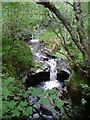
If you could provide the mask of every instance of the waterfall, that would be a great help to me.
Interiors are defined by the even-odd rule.
[[[57,79],[57,64],[56,60],[52,59],[51,59],[48,61],[45,62],[50,66],[50,81],[45,82],[44,87],[45,90],[50,89],[57,88],[62,89],[62,85],[60,83]]]
[[[55,60],[53,59],[49,59],[51,60],[47,61],[47,63],[50,67],[50,81],[54,81],[57,80],[57,64]]]

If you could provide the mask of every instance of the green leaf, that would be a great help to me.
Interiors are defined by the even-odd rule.
[[[23,102],[22,100],[19,105],[23,107],[26,106],[27,106],[27,102],[25,101]]]
[[[56,93],[56,90],[54,89],[52,89],[45,92],[52,94],[50,95],[52,95]]]
[[[2,103],[2,114],[5,115],[3,114],[7,113],[8,109],[7,104],[3,102]]]
[[[35,90],[35,88],[33,87],[29,87],[27,91],[28,93],[32,93],[30,92]]]
[[[56,95],[51,95],[50,98],[52,99],[56,99]]]
[[[17,108],[12,111],[13,114],[12,115],[13,117],[17,116],[17,118],[20,114],[19,110]]]
[[[50,103],[50,102],[48,98],[42,98],[38,101],[40,101],[40,104],[45,105],[51,104]]]
[[[31,94],[33,97],[37,97],[39,94],[43,94],[44,90],[41,88],[37,89],[37,91],[35,88],[34,92],[33,90]]]
[[[14,108],[17,103],[18,102],[12,101],[8,102],[7,101],[7,106],[12,109]]]
[[[10,91],[6,88],[8,87],[4,87],[2,90],[2,93],[4,97],[7,97],[10,93]]]
[[[8,79],[3,79],[3,85],[9,86],[7,85],[14,81],[14,78],[10,77],[6,78]]]
[[[14,96],[14,100],[18,100],[19,98],[16,96]]]
[[[24,109],[24,115],[27,116],[31,115],[32,113],[32,107],[28,107],[25,111]]]
[[[27,92],[22,96],[25,98],[29,97],[28,96],[28,92]]]
[[[90,96],[90,92],[85,95]]]
[[[65,103],[61,100],[56,100],[54,104],[54,105],[58,107],[62,107],[64,104]]]
[[[83,105],[87,102],[83,97],[81,101]]]
[[[69,85],[70,81],[68,80],[64,80],[65,85]]]
[[[6,120],[8,120],[6,119],[11,120],[12,116],[10,115],[5,115],[1,117]]]

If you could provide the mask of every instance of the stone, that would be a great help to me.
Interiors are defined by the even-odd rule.
[[[36,108],[39,112],[40,108],[40,103],[38,102],[34,104],[33,107],[34,108]]]
[[[60,118],[60,114],[59,111],[56,111],[53,105],[49,104],[50,105],[44,105],[40,108],[42,108],[42,115],[43,113],[44,115],[46,110],[46,115],[50,115],[51,116],[55,119],[56,119],[56,120]],[[44,114],[43,112],[44,110]]]
[[[38,119],[40,117],[38,113],[37,113],[33,115],[33,119]]]

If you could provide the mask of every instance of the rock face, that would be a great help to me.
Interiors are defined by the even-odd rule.
[[[65,81],[63,80],[68,79],[70,72],[67,68],[68,65],[62,60],[58,58],[53,57],[47,49],[40,49],[39,48],[38,46],[37,49],[38,47],[37,51],[35,47],[34,46],[32,49],[34,53],[34,57],[35,67],[34,69],[33,67],[27,76],[28,77],[26,83],[28,87],[33,86],[37,88],[37,89],[43,86],[43,82],[47,81],[46,84],[47,87],[48,81],[46,80],[53,80],[50,82],[52,82],[57,79],[61,81]],[[45,97],[46,100],[47,98],[50,102],[50,104],[41,104],[40,101],[41,97],[42,99],[42,95],[39,95],[35,98],[34,98],[30,96],[29,99],[31,101],[34,103],[33,106],[33,115],[29,117],[29,120],[61,120],[69,119],[71,116],[71,100],[67,92],[67,89],[62,89],[62,91],[60,87],[53,88],[52,86],[52,90],[54,89],[57,91],[52,95],[51,96],[49,92]],[[55,107],[55,101],[57,100],[62,100],[64,102],[63,106],[57,107],[57,104]],[[42,83],[39,87],[39,85],[42,81]],[[52,72],[53,74],[55,76],[52,76]],[[34,49],[34,47],[35,48],[35,52]],[[63,67],[60,66],[64,65],[63,66]],[[57,83],[58,85],[60,84],[58,83]],[[56,96],[56,97],[53,96],[57,95]],[[56,83],[51,83],[54,84]],[[32,44],[31,46],[33,46]],[[65,97],[64,95],[65,93]]]
[[[51,89],[54,90],[54,89],[56,90],[52,95],[49,91],[44,97],[43,94],[39,94],[37,97],[33,97],[30,95],[29,94],[28,101],[32,103],[33,113],[28,119],[29,120],[76,120],[79,114],[79,107],[75,106],[72,105],[72,101],[68,92],[66,86],[63,86],[61,90],[60,87],[55,87]],[[52,69],[50,67],[51,64],[55,64],[54,68],[53,69],[55,73],[55,77],[57,73],[57,80],[62,81],[67,80],[70,74],[70,70],[68,68],[68,63],[59,58],[55,58],[47,49],[45,49],[40,49],[40,44],[37,43],[40,41],[38,41],[33,45],[32,46],[32,50],[34,54],[34,56],[35,68],[32,68],[27,75],[26,77],[25,75],[23,81],[26,82],[27,87],[33,86],[37,88],[37,90],[41,87],[43,86],[43,82],[46,81],[47,84],[49,82],[46,80],[50,80],[50,72],[52,72]],[[47,99],[51,102],[48,104],[41,104],[40,101],[43,98]],[[56,64],[50,61],[52,59],[57,62],[57,67]],[[58,104],[58,100],[60,102],[61,99],[62,103],[62,105],[60,106],[61,103],[59,103]],[[40,85],[41,81],[42,83],[40,87]],[[37,47],[33,46],[36,45]],[[57,103],[56,104],[55,102],[57,101]],[[31,45],[31,42],[30,44],[28,45]],[[56,78],[54,77],[53,77],[54,79]],[[53,81],[52,84],[54,84]],[[26,81],[24,80],[27,79]],[[55,71],[54,69],[55,67]],[[56,70],[57,68],[57,72]],[[33,41],[32,43],[33,44]]]
[[[38,81],[36,82],[38,83],[42,81],[53,79],[57,79],[56,78],[61,81],[63,81],[67,79],[68,79],[69,75],[70,75],[70,71],[68,69],[68,64],[66,62],[59,58],[56,58],[53,56],[52,55],[49,50],[48,50],[42,46],[42,43],[40,47],[40,43],[39,40],[35,40],[37,39],[30,41],[29,40],[28,45],[31,47],[34,54],[34,57],[35,67],[31,69],[31,70],[28,75],[27,80],[28,86],[30,81],[31,84],[33,81]],[[35,82],[33,84],[34,86]],[[35,46],[36,44],[36,48]]]

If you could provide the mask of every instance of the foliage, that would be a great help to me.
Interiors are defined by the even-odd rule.
[[[40,29],[41,24],[42,26],[42,27],[48,24],[45,14],[47,14],[47,10],[46,10],[42,7],[43,6],[39,7],[32,1],[33,2],[24,3],[26,2],[21,2],[17,3],[17,2],[12,3],[8,2],[9,3],[2,3],[2,20],[3,18],[2,25],[2,38],[10,38],[12,40],[18,39],[27,41],[32,38],[32,34],[39,29]]]
[[[86,32],[83,26],[83,19],[82,15],[83,15],[82,11],[83,7],[81,10],[81,4],[79,1],[78,3],[76,2],[71,3],[71,1],[70,3],[71,7],[72,7],[73,6],[71,4],[73,4],[74,9],[71,8],[72,13],[71,16],[69,16],[70,19],[67,18],[69,17],[64,15],[68,13],[68,11],[66,13],[57,7],[60,6],[58,4],[56,7],[56,3],[54,1],[53,5],[51,2],[48,2],[48,4],[45,2],[40,2],[37,4],[40,4],[49,9],[49,20],[52,25],[52,28],[53,30],[61,40],[61,43],[66,52],[65,54],[63,53],[65,55],[66,55],[68,60],[72,63],[74,67],[72,68],[75,70],[74,68],[77,67],[78,70],[79,68],[79,71],[83,71],[84,76],[85,75],[88,74],[87,77],[88,75],[87,80],[90,75],[90,70],[86,70],[87,66],[89,66],[89,62],[86,61],[90,61],[89,54],[89,42],[87,38],[87,34],[84,33]],[[64,36],[67,34],[67,37],[69,33],[70,39],[66,39],[68,38]],[[80,55],[79,60],[78,57],[78,52]],[[70,6],[68,7],[67,5],[67,11],[68,9],[68,8],[70,9]],[[56,26],[58,30],[58,31],[55,30]],[[64,28],[66,28],[68,32],[66,33],[66,30]],[[67,14],[70,15],[70,12],[69,10],[69,14]],[[88,21],[88,18],[85,20]],[[88,13],[84,13],[84,15],[86,14]],[[73,24],[70,23],[74,22],[73,23]],[[63,30],[63,28],[64,29],[64,33]],[[64,4],[63,2],[63,4],[62,7]],[[79,13],[78,11],[79,9]],[[69,45],[68,43],[69,41]],[[84,71],[85,70],[87,71]]]
[[[49,99],[47,98],[41,98],[40,100],[40,104],[43,105],[49,105],[50,103]]]
[[[64,80],[65,85],[69,86],[68,85],[70,84],[70,80]]]
[[[5,46],[3,50],[3,55],[2,60],[4,68],[2,69],[4,73],[5,69],[5,66],[7,70],[8,68],[8,71],[10,74],[15,76],[20,74],[22,72],[26,70],[30,69],[30,67],[34,65],[33,60],[33,56],[31,51],[29,47],[23,42],[19,41],[15,41],[14,44],[15,45],[10,46],[10,45],[6,48]]]
[[[64,104],[65,103],[61,100],[56,100],[55,102],[55,106],[60,107],[62,107]]]
[[[58,107],[62,107],[64,104],[65,103],[61,100],[60,99],[58,100],[56,96],[56,89],[48,90],[45,91],[41,88],[37,89],[33,87],[29,87],[26,91],[25,89],[25,85],[24,87],[18,80],[14,80],[16,79],[5,74],[3,76],[2,86],[3,84],[2,95],[2,109],[3,119],[7,119],[12,118],[14,119],[14,117],[18,119],[19,118],[22,116],[23,118],[33,114],[33,105],[36,104],[30,101],[28,101],[28,95],[29,97],[32,96],[34,98],[39,97],[37,96],[42,95],[42,97],[40,97],[39,101],[41,105],[49,105],[51,104],[50,101],[51,98],[52,102],[54,99],[53,105]],[[50,99],[49,100],[48,95],[50,96]]]
[[[43,36],[41,36],[41,40],[42,40],[48,44],[48,42],[50,39],[54,39],[56,35],[55,34],[52,30],[53,29],[48,28],[44,31]],[[53,41],[52,40],[52,42],[53,42]]]
[[[83,77],[80,75],[81,74],[80,71],[77,71],[75,72],[75,71],[72,71],[72,73],[69,80],[65,80],[65,83],[68,86],[76,87],[77,89],[81,91],[81,94],[82,94],[82,99],[81,99],[81,103],[84,105],[87,102],[83,97],[90,97],[90,86],[88,85],[87,79],[85,77]],[[71,80],[71,79],[73,79]],[[72,81],[73,80],[73,81]]]
[[[53,53],[51,54],[55,55],[57,51],[58,53],[60,48],[61,44],[60,46],[61,42],[59,38],[58,40],[58,38],[51,28],[49,27],[45,29],[43,35],[39,38],[41,39],[40,42],[42,43],[43,41],[43,45],[48,49],[46,50],[49,50]]]
[[[81,101],[83,105],[87,102],[83,97]]]
[[[2,85],[3,83],[2,100],[3,100],[2,105],[2,109],[3,119],[11,117],[10,118],[16,117],[20,117],[21,116],[23,111],[24,111],[23,116],[30,116],[28,115],[32,114],[32,107],[28,106],[28,102],[26,101],[28,96],[28,93],[27,96],[23,96],[24,93],[26,93],[25,88],[18,80],[16,80],[13,78],[9,76],[5,77],[7,76],[5,74],[3,78],[3,82]],[[23,98],[23,102],[22,100]]]
[[[64,37],[65,33],[65,29],[61,22],[54,16],[57,22],[52,23],[53,28],[54,28],[60,37],[61,38],[57,38],[56,34],[53,31],[51,27],[50,29],[50,21],[48,18],[49,12],[52,18],[53,14],[48,10],[43,7],[38,5],[33,2],[25,3],[21,2],[17,3],[3,2],[2,5],[2,34],[3,58],[2,56],[3,64],[2,70],[3,72],[3,79],[2,84],[3,82],[2,101],[3,99],[2,105],[3,109],[2,113],[3,115],[3,119],[8,119],[15,118],[17,119],[22,116],[23,118],[33,114],[33,108],[34,102],[28,101],[28,97],[36,98],[37,97],[38,98],[41,105],[49,105],[51,104],[56,107],[60,108],[65,104],[62,100],[57,98],[56,91],[57,93],[56,89],[49,90],[45,91],[41,88],[38,89],[31,87],[26,90],[24,85],[22,85],[20,81],[17,80],[13,77],[16,77],[22,72],[34,66],[32,53],[30,49],[26,44],[25,42],[18,41],[20,40],[27,41],[33,38],[32,37],[32,36],[39,38],[40,36],[41,42],[44,41],[44,45],[55,54],[56,57],[59,57],[65,59],[67,58],[67,55],[72,58],[73,58],[72,61],[68,60],[69,64],[73,70],[71,76],[74,80],[72,84],[74,86],[80,87],[82,89],[82,93],[84,91],[87,96],[90,96],[90,88],[86,80],[86,77],[82,71],[85,67],[85,64],[83,59],[83,55],[74,42],[73,42],[69,32],[67,32],[67,36],[66,43],[68,51],[68,52],[62,47],[62,38],[58,29],[57,24],[60,26],[61,32]],[[85,12],[87,8],[87,3],[85,4],[82,3],[82,9],[85,29],[86,34],[87,34],[88,22],[87,17],[88,16],[84,17],[87,12]],[[78,43],[77,41],[78,45],[81,42],[79,36],[77,29],[78,26],[76,24],[75,11],[73,11],[74,15],[73,26],[72,26],[75,31],[77,37]],[[71,21],[71,17],[72,15],[70,6],[67,6],[67,14],[66,18],[70,23]],[[54,3],[64,16],[64,4],[58,5],[60,4]],[[83,105],[87,102],[83,97],[81,101]],[[67,86],[72,81],[66,80],[65,83]],[[47,28],[46,29],[42,35],[40,32],[43,28]],[[79,65],[80,69],[75,65]],[[69,56],[68,53],[69,52],[71,56]],[[43,97],[39,97],[39,95],[41,96]],[[71,35],[73,32],[72,30]],[[64,40],[63,43],[64,45]],[[60,54],[63,53],[65,54]]]

